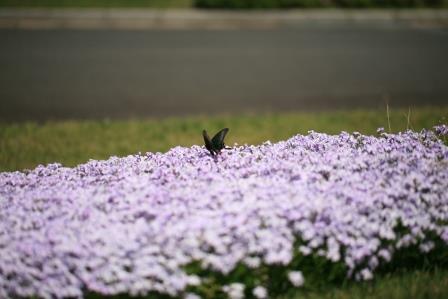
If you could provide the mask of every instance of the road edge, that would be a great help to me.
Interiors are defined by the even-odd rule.
[[[431,26],[448,26],[448,9],[371,9],[367,10],[357,9],[316,9],[277,11],[211,11],[193,9],[179,10],[125,9],[114,8],[106,9],[47,9],[35,8],[31,9],[13,8],[1,8],[0,13],[0,28],[29,29],[57,29],[61,28],[70,29],[223,29],[258,28],[262,29],[293,26],[305,22],[350,22],[407,23]]]

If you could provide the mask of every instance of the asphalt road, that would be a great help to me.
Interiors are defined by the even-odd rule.
[[[86,118],[116,118],[254,111],[279,111],[374,107],[384,107],[386,97],[392,106],[439,105],[448,104],[448,29],[391,24],[355,24],[338,22],[323,24],[306,23],[296,27],[277,29],[253,30],[156,30],[143,31],[83,30],[0,30],[0,121],[11,121]]]

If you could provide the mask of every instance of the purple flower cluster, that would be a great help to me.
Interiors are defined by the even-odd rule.
[[[0,297],[83,297],[86,291],[108,295],[122,293],[137,295],[155,292],[176,296],[199,297],[187,290],[201,285],[207,278],[185,272],[185,266],[196,261],[204,268],[228,274],[240,263],[252,268],[275,264],[288,266],[298,249],[301,255],[319,255],[331,261],[346,264],[349,274],[359,279],[371,279],[376,268],[381,264],[390,261],[397,249],[418,245],[423,253],[435,247],[434,236],[448,243],[448,149],[433,131],[407,132],[399,134],[381,133],[378,137],[344,133],[333,136],[313,132],[273,144],[267,142],[258,146],[236,146],[213,159],[203,146],[176,147],[165,153],[149,153],[98,161],[93,160],[73,168],[52,164],[29,171],[0,173]],[[245,287],[236,281],[229,286],[223,286],[223,293],[240,297]],[[293,287],[307,282],[298,269],[290,269],[289,278]],[[259,298],[266,297],[266,286],[260,285],[249,291]]]

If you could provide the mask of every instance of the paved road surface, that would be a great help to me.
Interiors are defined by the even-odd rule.
[[[384,106],[386,94],[390,104],[403,106],[448,104],[448,29],[376,23],[351,24],[346,22],[326,23],[304,23],[297,27],[257,30],[150,30],[146,31],[80,30],[22,30],[6,29],[0,30],[0,120],[10,121],[105,117],[138,117],[252,111],[280,111]]]

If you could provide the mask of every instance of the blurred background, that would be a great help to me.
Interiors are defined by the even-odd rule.
[[[447,1],[441,0],[152,0],[0,0],[0,121],[9,122],[107,118],[116,119],[253,112],[314,111],[351,108],[378,108],[387,105],[405,107],[445,105],[448,101],[448,24]]]

